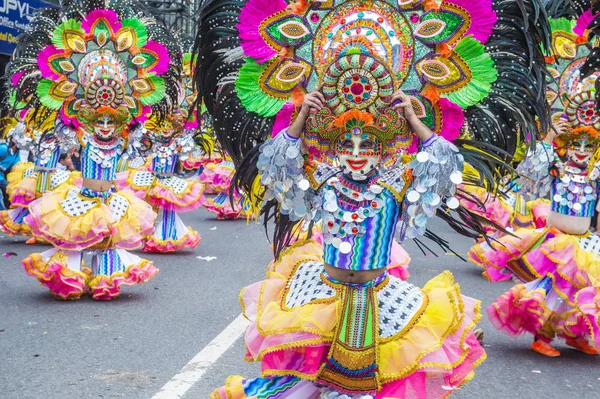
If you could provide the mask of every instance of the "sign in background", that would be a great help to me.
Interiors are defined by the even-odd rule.
[[[44,1],[38,0],[0,0],[0,54],[11,55],[16,45],[18,36],[23,32],[35,10],[39,8],[52,6]]]

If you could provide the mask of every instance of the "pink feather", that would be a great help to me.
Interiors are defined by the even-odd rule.
[[[136,118],[135,117],[135,122],[132,118],[130,124],[136,123],[134,122],[140,123],[145,123],[148,119],[148,118],[152,111],[152,107],[150,106],[143,106],[142,109],[141,115]]]
[[[149,39],[147,43],[142,49],[143,52],[145,50],[154,54],[157,56],[158,62],[154,67],[149,70],[149,72],[153,72],[160,76],[161,75],[168,71],[170,61],[170,57],[168,51],[166,47],[160,43],[150,40]]]
[[[184,127],[185,130],[190,130],[197,129],[198,127],[198,122],[197,111],[195,110],[193,111],[192,112],[193,116],[187,121]]]
[[[592,14],[591,10],[588,10],[582,14],[577,20],[576,24],[573,30],[573,32],[579,36],[584,36],[585,31],[594,18],[596,16],[592,15]]]
[[[241,10],[239,18],[240,23],[237,26],[241,40],[241,46],[246,56],[254,58],[259,63],[263,63],[273,58],[278,53],[266,44],[259,32],[259,27],[263,20],[285,9],[287,6],[286,2],[282,0],[249,0]]]
[[[19,81],[21,78],[25,73],[25,71],[23,71],[16,74],[11,77],[11,84],[14,88],[15,87],[17,86]]]
[[[80,124],[77,118],[71,118],[65,114],[65,104],[64,103],[59,112],[60,112],[60,118],[61,120],[65,125],[72,126],[77,130],[79,129],[80,125]]]
[[[83,20],[81,26],[84,31],[88,33],[91,33],[92,26],[100,19],[105,19],[112,30],[113,34],[122,28],[122,24],[114,10],[97,9],[89,12]]]
[[[442,129],[440,133],[440,136],[451,142],[455,140],[460,136],[461,128],[465,122],[465,116],[461,107],[442,97],[438,102],[442,116]]]
[[[56,74],[50,67],[50,63],[49,59],[53,56],[58,54],[62,54],[63,50],[59,49],[53,45],[48,45],[39,53],[37,61],[38,67],[43,77],[49,79],[55,80],[60,78],[60,75]]]
[[[276,137],[281,131],[290,126],[292,116],[294,112],[295,108],[293,104],[288,102],[289,103],[285,103],[281,110],[277,113],[275,117],[275,121],[272,128],[272,137]]]
[[[471,25],[465,35],[471,35],[482,43],[485,44],[491,35],[494,27],[497,21],[497,17],[496,13],[492,8],[492,0],[444,0],[444,3],[450,3],[459,6],[466,10],[471,17]]]

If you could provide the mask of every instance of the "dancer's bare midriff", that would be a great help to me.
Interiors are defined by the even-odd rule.
[[[386,271],[386,268],[382,268],[371,270],[365,270],[357,271],[338,268],[328,264],[325,264],[325,270],[327,274],[331,277],[336,280],[344,283],[357,284],[364,284],[374,280]]]
[[[547,225],[554,227],[564,233],[569,234],[580,235],[585,234],[589,231],[591,224],[591,217],[584,217],[565,215],[552,211],[551,210],[547,221]]]
[[[84,178],[83,181],[83,186],[91,190],[99,192],[109,191],[113,185],[113,181],[102,180],[96,179]]]

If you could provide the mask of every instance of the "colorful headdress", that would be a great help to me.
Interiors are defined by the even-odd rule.
[[[113,114],[118,122],[127,125],[141,122],[153,111],[160,111],[166,115],[170,106],[168,88],[173,85],[170,69],[176,69],[179,75],[178,60],[172,58],[167,43],[172,39],[159,30],[153,29],[156,21],[139,14],[140,7],[131,0],[107,1],[94,0],[79,2],[65,2],[59,21],[45,26],[46,36],[40,35],[22,40],[18,45],[22,50],[34,54],[33,59],[37,59],[36,65],[22,60],[11,70],[12,76],[19,80],[19,86],[29,78],[28,88],[33,83],[36,92],[28,92],[28,97],[21,95],[16,101],[37,102],[57,112],[64,123],[75,127],[84,126],[102,114]],[[30,76],[37,71],[38,80],[31,81]]]
[[[596,82],[600,71],[584,77],[581,70],[585,63],[590,51],[587,39],[587,27],[594,18],[588,2],[588,9],[579,11],[575,16],[569,15],[563,17],[550,19],[550,24],[552,28],[552,51],[546,59],[550,76],[548,84],[547,99],[554,112],[554,118],[560,117],[568,120],[572,127],[572,132],[557,140],[557,144],[564,144],[584,134],[595,138],[600,130],[600,115],[596,110]],[[585,7],[584,2],[580,2],[578,7]]]
[[[195,64],[196,60],[191,52],[193,45],[191,41],[184,39],[183,42],[182,47],[184,51],[182,61],[183,61],[182,70],[182,87],[180,95],[179,105],[181,113],[185,121],[186,121],[184,129],[189,131],[198,129],[199,126],[198,113],[194,106],[198,97],[198,93],[193,82],[193,74],[196,68]]]
[[[484,142],[488,152],[493,145],[512,154],[517,147],[519,131],[538,132],[533,113],[544,115],[548,109],[544,102],[545,74],[540,43],[549,47],[549,29],[539,1],[445,0],[439,2],[415,0],[329,0],[325,1],[240,0],[223,3],[214,0],[204,7],[198,43],[201,62],[196,75],[200,91],[209,111],[215,118],[215,132],[223,145],[237,162],[260,142],[288,125],[304,95],[323,84],[322,91],[326,98],[326,108],[309,123],[305,142],[317,158],[326,161],[331,121],[352,108],[373,114],[377,135],[388,140],[390,152],[415,149],[406,127],[388,124],[393,120],[400,120],[402,115],[389,111],[392,93],[399,88],[412,97],[414,109],[423,122],[435,132],[453,141],[459,136],[461,127],[467,122],[474,140]],[[468,162],[481,164],[483,153],[473,149],[474,143],[457,142]],[[542,115],[542,127],[548,123]]]

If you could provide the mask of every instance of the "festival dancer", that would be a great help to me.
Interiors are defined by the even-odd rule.
[[[491,322],[501,331],[512,336],[528,333],[533,335],[532,351],[555,358],[561,354],[552,344],[556,338],[564,339],[566,344],[587,354],[595,355],[599,353],[600,337],[599,333],[600,296],[597,288],[600,275],[600,237],[589,232],[590,225],[598,200],[598,179],[600,175],[599,151],[600,145],[600,117],[595,110],[595,82],[599,74],[583,79],[579,69],[583,65],[587,52],[585,29],[592,17],[589,10],[574,21],[563,18],[551,21],[553,28],[554,44],[551,71],[560,78],[553,99],[564,107],[561,120],[555,123],[554,149],[549,142],[538,144],[532,157],[524,172],[530,176],[538,175],[539,179],[531,183],[551,189],[551,207],[546,226],[541,229],[523,229],[515,231],[513,236],[503,237],[489,249],[480,251],[479,259],[485,269],[484,275],[491,281],[504,281],[512,278],[521,282],[498,298],[488,309]]]
[[[181,159],[185,158],[194,148],[194,142],[192,136],[187,132],[183,132],[185,122],[181,114],[166,117],[161,122],[151,118],[146,124],[145,130],[150,142],[148,158],[150,162],[149,171],[131,171],[127,182],[127,186],[124,190],[130,189],[134,190],[139,198],[143,198],[159,212],[159,216],[154,234],[148,237],[142,251],[147,252],[170,253],[196,247],[201,239],[197,232],[182,222],[178,214],[198,209],[204,203],[203,187],[197,179],[183,179],[174,175]]]
[[[544,88],[543,55],[536,43],[548,31],[543,18],[534,17],[541,4],[506,1],[433,2],[357,1],[295,2],[252,0],[210,3],[204,8],[199,41],[199,56],[216,61],[218,68],[203,64],[196,73],[207,108],[213,114],[216,136],[238,165],[235,181],[253,199],[261,200],[263,215],[275,222],[274,242],[275,261],[269,266],[266,280],[245,288],[240,295],[245,314],[252,322],[245,335],[246,360],[261,361],[263,378],[230,377],[210,398],[243,398],[444,398],[473,377],[473,370],[486,356],[472,330],[480,318],[478,301],[462,296],[449,271],[437,276],[420,289],[386,271],[397,221],[401,238],[415,238],[427,233],[425,224],[437,211],[459,231],[482,235],[482,226],[457,200],[457,185],[462,183],[463,158],[469,146],[482,144],[474,140],[458,148],[448,141],[457,138],[466,116],[474,135],[511,153],[516,150],[517,130],[537,132],[535,120],[524,111],[529,107],[543,113],[547,108],[543,94],[534,90]],[[298,225],[322,221],[324,245],[317,254],[313,242],[291,242]],[[486,162],[469,161],[482,176],[489,176]],[[501,132],[502,122],[510,120],[516,129]],[[519,5],[532,12],[530,20],[524,22]],[[495,62],[487,50],[504,55]],[[246,57],[243,64],[235,56],[242,51]],[[259,147],[255,142],[277,134]],[[526,116],[517,124],[513,112]],[[532,53],[520,50],[529,43]],[[464,112],[474,105],[478,112]]]
[[[190,227],[184,224],[178,214],[195,210],[201,207],[205,200],[203,193],[203,186],[197,178],[185,179],[176,176],[183,162],[187,161],[196,148],[194,138],[198,129],[198,118],[196,110],[192,106],[196,98],[191,78],[193,69],[191,53],[183,53],[182,79],[176,108],[172,114],[165,117],[153,117],[146,122],[142,142],[145,147],[145,152],[140,151],[149,162],[147,170],[132,170],[125,181],[118,179],[117,183],[120,189],[133,191],[137,197],[144,199],[159,213],[154,234],[148,237],[142,249],[145,252],[172,253],[178,251],[195,248],[201,240],[200,235]]]
[[[9,131],[9,139],[17,144],[18,148],[32,154],[35,162],[19,162],[8,175],[8,191],[12,209],[0,212],[0,230],[9,235],[31,236],[31,230],[23,221],[29,213],[28,205],[48,192],[70,187],[81,181],[81,174],[57,169],[61,151],[71,149],[71,144],[67,142],[60,142],[54,130],[56,117],[56,113],[39,110],[20,111],[24,116],[24,122],[20,122]],[[35,237],[30,237],[26,242],[31,245],[36,242]],[[47,117],[43,122],[32,118]]]
[[[10,75],[25,72],[19,80],[20,87],[34,90],[18,92],[24,96],[21,100],[33,105],[40,103],[58,113],[61,123],[54,131],[57,135],[80,140],[83,188],[49,194],[31,203],[25,222],[30,226],[33,235],[52,244],[55,249],[29,255],[22,263],[27,273],[35,277],[56,297],[62,299],[78,299],[87,291],[96,300],[109,300],[118,296],[122,286],[145,283],[159,272],[151,263],[126,251],[141,247],[144,237],[153,232],[156,215],[149,205],[131,195],[115,190],[113,183],[118,162],[128,143],[139,139],[139,125],[153,111],[166,115],[171,111],[169,104],[175,104],[181,65],[177,46],[170,34],[153,19],[141,13],[138,2],[120,1],[64,2],[59,22],[36,35],[24,36],[18,45],[26,54],[37,54],[37,58],[13,59]],[[82,268],[83,251],[92,253],[91,270]]]

